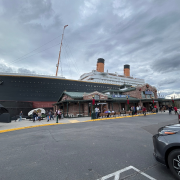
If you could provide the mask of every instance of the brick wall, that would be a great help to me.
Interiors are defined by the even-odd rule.
[[[68,106],[68,115],[78,116],[76,115],[79,114],[83,114],[84,116],[88,116],[88,103],[80,103],[80,108],[78,103],[69,103]],[[64,115],[67,116],[67,103],[65,103],[64,110]]]
[[[129,95],[130,97],[139,98],[137,99],[142,99],[141,93],[142,91],[146,91],[148,89],[148,90],[153,92],[156,99],[157,97],[157,92],[156,88],[149,85],[149,88],[146,88],[148,87],[145,86],[149,84],[145,84],[144,86],[140,86],[135,89],[137,90],[121,93],[124,95]]]

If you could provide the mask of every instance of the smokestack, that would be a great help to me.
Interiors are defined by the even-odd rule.
[[[126,64],[125,66],[124,64],[124,76],[130,76],[130,65]]]
[[[102,58],[98,58],[97,63],[97,69],[95,69],[99,72],[104,72],[104,61],[106,61]]]

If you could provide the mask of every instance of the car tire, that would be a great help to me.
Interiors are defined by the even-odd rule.
[[[171,151],[169,155],[168,156],[168,164],[170,169],[172,173],[176,178],[178,180],[180,180],[180,149],[176,149],[172,151]]]

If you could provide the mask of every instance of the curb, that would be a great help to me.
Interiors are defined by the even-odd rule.
[[[14,131],[26,129],[38,127],[47,126],[63,125],[64,124],[73,124],[71,123],[51,123],[53,124],[49,124],[37,125],[24,127],[16,128],[1,130],[0,129],[0,133],[2,133]],[[108,118],[96,119],[84,121],[79,122],[79,123],[84,122],[100,121],[105,120],[118,119],[123,118],[127,118],[134,117],[143,116],[143,114],[139,114],[141,115],[126,116],[116,117]],[[151,113],[149,114],[145,114],[148,115],[153,115],[157,113]]]

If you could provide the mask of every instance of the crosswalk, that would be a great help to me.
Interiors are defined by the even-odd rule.
[[[75,120],[69,120],[70,123],[79,123],[81,121]]]

